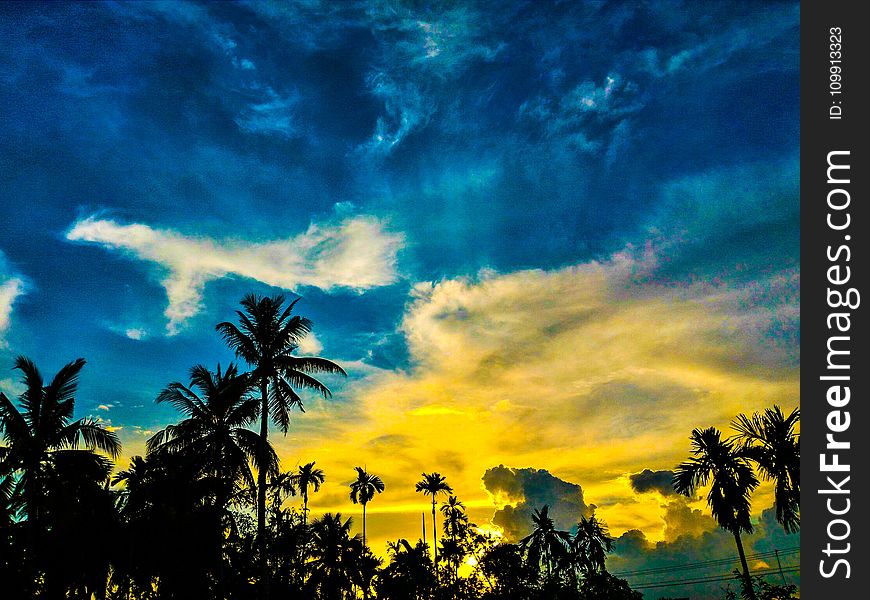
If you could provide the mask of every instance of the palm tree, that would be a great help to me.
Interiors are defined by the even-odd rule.
[[[446,502],[441,505],[440,510],[444,518],[443,523],[444,534],[450,536],[449,545],[442,541],[442,555],[446,554],[448,563],[453,566],[453,574],[454,582],[457,578],[459,565],[465,553],[465,549],[460,539],[466,532],[469,524],[463,503],[455,496],[451,495]]]
[[[333,362],[323,358],[293,356],[301,340],[311,331],[312,322],[291,312],[299,297],[284,308],[284,295],[265,297],[249,294],[241,300],[242,310],[237,311],[239,326],[229,322],[221,322],[215,327],[230,348],[253,369],[250,378],[260,391],[260,464],[266,464],[268,452],[268,428],[270,416],[286,436],[290,420],[289,413],[293,405],[303,409],[302,400],[293,387],[317,390],[325,399],[331,397],[331,391],[310,373],[334,373],[346,375],[343,369]],[[257,485],[257,526],[262,574],[265,580],[267,572],[265,545],[266,513],[266,492],[267,474],[265,469],[259,469]],[[267,595],[267,586],[264,580],[262,584],[263,596]]]
[[[562,559],[566,552],[567,546],[570,540],[570,536],[567,532],[556,529],[554,522],[549,515],[549,506],[545,505],[539,510],[535,510],[532,519],[535,526],[531,534],[521,539],[519,543],[520,549],[525,552],[529,563],[534,567],[538,567],[543,563],[547,569],[547,576],[551,576],[553,563]]]
[[[584,573],[605,571],[606,554],[611,552],[614,539],[609,535],[606,524],[593,515],[588,519],[582,516],[578,524],[576,533],[570,544],[571,555],[575,562]]]
[[[231,488],[237,480],[253,488],[253,477],[248,463],[252,462],[260,470],[273,474],[277,472],[278,458],[270,444],[266,446],[267,451],[265,466],[260,462],[261,457],[259,436],[246,427],[257,417],[260,400],[248,395],[251,385],[247,374],[239,375],[235,364],[231,363],[224,373],[218,363],[215,373],[200,364],[190,370],[190,386],[175,382],[166,387],[157,397],[157,403],[168,402],[185,415],[185,419],[160,431],[148,440],[146,447],[149,452],[184,453],[201,461],[204,472],[216,478],[219,491],[215,504],[221,512],[226,511]]]
[[[37,556],[42,522],[42,509],[49,486],[48,479],[63,474],[64,467],[88,470],[101,476],[108,473],[109,466],[104,458],[93,451],[99,450],[116,459],[120,452],[121,445],[116,435],[91,418],[73,419],[79,374],[86,361],[80,358],[64,365],[47,386],[35,364],[25,356],[17,356],[13,367],[21,372],[25,390],[19,397],[20,410],[13,405],[6,395],[0,392],[0,429],[5,443],[2,470],[14,474],[15,484],[12,494],[18,500],[15,505],[23,505],[26,510],[31,553]],[[54,486],[53,491],[60,493],[59,486]]]
[[[775,485],[775,498],[776,518],[788,534],[800,529],[800,435],[794,431],[800,419],[800,409],[796,408],[786,417],[779,406],[774,405],[773,409],[767,408],[763,414],[755,413],[750,417],[743,414],[739,414],[731,426],[738,432],[736,437],[743,445],[743,452],[757,464],[764,480],[773,480]]]
[[[673,488],[678,493],[690,497],[701,487],[711,483],[711,488],[707,496],[707,503],[720,527],[732,533],[735,539],[743,571],[747,593],[755,600],[750,573],[740,536],[741,532],[752,533],[753,529],[750,519],[751,511],[751,493],[758,487],[759,482],[746,455],[742,453],[741,448],[730,441],[721,439],[721,433],[715,428],[694,429],[690,437],[693,456],[676,467],[673,478]]]
[[[310,486],[314,492],[319,491],[320,485],[324,483],[325,479],[325,475],[322,469],[314,467],[315,463],[314,461],[298,467],[298,472],[295,476],[295,482],[301,494],[303,501],[303,524],[307,524],[308,504],[309,495],[308,490]]]
[[[373,499],[375,493],[382,493],[385,488],[384,484],[380,477],[376,475],[368,473],[364,468],[358,466],[354,468],[357,472],[357,479],[350,484],[350,498],[354,504],[359,503],[362,505],[362,536],[363,546],[366,547],[366,507],[368,502]]]
[[[350,536],[352,521],[351,517],[343,521],[341,513],[326,513],[311,524],[312,539],[311,572],[308,582],[316,596],[325,600],[339,600],[351,592],[355,578],[353,572],[357,567],[357,563],[362,554],[362,548],[359,536]]]
[[[446,478],[437,472],[422,474],[422,480],[417,483],[415,488],[416,492],[432,496],[433,542],[432,544],[435,564],[437,564],[437,537],[436,514],[436,499],[439,494],[452,494],[454,489],[446,482]]]

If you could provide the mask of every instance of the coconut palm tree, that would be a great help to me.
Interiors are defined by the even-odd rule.
[[[737,440],[743,444],[743,453],[757,464],[764,480],[774,481],[776,518],[788,533],[797,532],[800,527],[800,436],[795,430],[800,418],[800,409],[796,408],[786,417],[779,405],[769,408],[761,414],[755,412],[751,417],[744,414],[739,414],[732,423],[732,428],[737,431]]]
[[[572,561],[584,573],[589,573],[605,571],[606,554],[611,552],[614,539],[609,535],[606,524],[593,515],[588,519],[582,516],[577,526],[577,531],[572,540],[569,548]]]
[[[554,522],[549,515],[549,506],[545,505],[539,510],[535,510],[532,517],[534,528],[531,534],[521,539],[518,545],[525,554],[529,563],[534,567],[538,567],[542,564],[546,566],[548,578],[552,573],[553,564],[562,560],[565,555],[570,539],[569,533],[555,528]]]
[[[221,322],[215,327],[230,348],[253,369],[250,375],[253,384],[257,386],[260,394],[260,464],[266,464],[268,452],[268,429],[270,417],[285,435],[289,429],[290,411],[294,406],[303,409],[302,400],[294,388],[306,388],[314,390],[326,398],[331,397],[330,389],[310,374],[319,372],[346,375],[343,369],[330,360],[317,357],[301,357],[293,355],[301,341],[311,331],[312,321],[291,313],[299,297],[285,307],[285,298],[282,294],[265,297],[249,294],[241,300],[242,310],[237,311],[239,325],[229,322]],[[267,595],[267,568],[265,547],[267,474],[265,469],[259,469],[257,477],[257,530],[259,541],[263,597]]]
[[[380,477],[367,472],[364,468],[358,466],[354,468],[357,472],[357,479],[350,484],[350,498],[354,504],[359,503],[362,505],[362,536],[363,546],[366,547],[366,507],[368,502],[373,499],[375,493],[382,493],[385,488],[384,484]]]
[[[454,489],[446,482],[446,478],[437,472],[422,474],[422,480],[417,483],[415,488],[416,492],[431,496],[432,500],[433,539],[432,544],[434,556],[434,562],[437,566],[437,537],[436,514],[436,499],[439,494],[452,494]]]
[[[308,505],[309,493],[308,491],[311,487],[316,493],[325,480],[325,475],[323,470],[319,468],[315,468],[315,462],[313,461],[298,468],[298,472],[295,476],[295,482],[303,500],[303,524],[307,524]]]
[[[735,539],[743,571],[747,593],[755,600],[750,573],[741,539],[741,532],[752,533],[753,529],[750,519],[751,511],[751,494],[760,484],[747,457],[741,448],[728,440],[722,440],[720,430],[712,427],[706,429],[694,429],[690,437],[692,457],[676,467],[673,478],[673,488],[678,493],[691,498],[700,487],[711,484],[707,497],[707,503],[720,527],[732,533]]]
[[[79,375],[86,362],[81,358],[64,365],[47,386],[35,364],[25,356],[17,356],[13,367],[20,371],[25,389],[19,398],[20,410],[0,391],[0,432],[5,443],[0,471],[14,474],[13,505],[22,508],[27,517],[27,528],[30,553],[28,559],[38,558],[43,516],[49,492],[62,494],[62,485],[52,485],[51,479],[63,480],[65,468],[96,473],[100,477],[107,475],[111,464],[93,451],[98,450],[116,459],[122,447],[116,435],[91,418],[73,419]]]
[[[311,571],[308,584],[317,597],[327,600],[340,600],[351,593],[354,583],[354,571],[357,567],[357,563],[362,554],[362,548],[359,535],[351,536],[352,518],[343,521],[340,513],[326,513],[311,524],[312,542],[312,549],[310,565]]]
[[[215,373],[200,364],[190,370],[190,386],[178,382],[172,383],[159,393],[156,403],[170,403],[187,418],[161,430],[147,441],[146,447],[149,452],[185,453],[201,462],[203,472],[216,478],[219,491],[215,500],[218,510],[225,513],[233,485],[238,481],[253,488],[253,476],[249,465],[252,461],[257,469],[273,474],[277,472],[278,459],[271,445],[267,445],[266,462],[262,468],[259,436],[248,428],[258,415],[260,399],[248,395],[252,385],[247,374],[239,375],[236,364],[230,363],[225,372],[218,363]]]

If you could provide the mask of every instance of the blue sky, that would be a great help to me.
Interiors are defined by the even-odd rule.
[[[360,390],[419,383],[436,370],[427,349],[465,343],[436,324],[477,323],[485,333],[504,323],[528,319],[529,326],[486,347],[485,369],[510,368],[514,352],[543,353],[542,339],[553,340],[631,300],[624,320],[646,319],[667,338],[678,322],[694,366],[786,385],[727,407],[751,410],[794,393],[799,362],[798,3],[694,2],[616,3],[590,2],[308,2],[286,3],[172,3],[4,4],[0,10],[0,159],[0,386],[14,394],[13,356],[25,353],[50,372],[79,355],[88,359],[77,410],[105,418],[136,448],[135,431],[150,431],[174,418],[171,409],[153,405],[157,391],[198,362],[210,365],[231,359],[212,330],[248,291],[304,296],[297,308],[316,323],[310,348],[350,366],[330,409],[335,420],[366,411]],[[642,392],[622,374],[594,380],[580,368],[573,376],[594,386],[569,401],[593,407],[599,386],[614,393],[617,406],[694,393],[700,384],[671,380],[665,367]],[[611,295],[605,303],[564,307],[566,298],[596,288]],[[492,457],[490,466],[556,468],[506,454]],[[657,465],[628,461],[608,474],[669,467],[665,452]],[[628,347],[620,354],[631,368],[657,368]],[[561,477],[584,484],[585,470],[562,465]],[[477,293],[505,294],[502,301],[474,304]],[[421,390],[409,412],[433,404]],[[689,431],[683,423],[672,435],[684,440]],[[724,411],[711,424],[728,427]],[[468,482],[484,476],[469,467]]]

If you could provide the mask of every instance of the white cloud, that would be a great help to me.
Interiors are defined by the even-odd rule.
[[[147,331],[141,328],[137,328],[129,328],[124,331],[125,336],[130,339],[139,341],[145,339],[147,336]]]
[[[138,259],[156,264],[166,270],[161,282],[166,291],[169,302],[164,314],[168,319],[167,330],[170,336],[177,333],[185,322],[201,310],[204,286],[208,282],[231,274],[254,279],[273,286],[295,291],[301,286],[313,286],[328,292],[340,287],[359,291],[392,283],[396,280],[396,255],[405,240],[401,234],[388,231],[383,222],[371,216],[360,216],[346,219],[336,224],[318,225],[312,223],[305,232],[286,239],[263,242],[185,235],[169,229],[158,229],[142,224],[124,224],[92,216],[76,222],[67,234],[67,240],[100,244],[105,248],[121,251]]]
[[[298,350],[301,355],[318,355],[323,349],[322,343],[320,341],[313,332],[310,332],[300,341]]]
[[[9,328],[13,306],[17,298],[25,293],[25,285],[24,281],[21,277],[6,273],[4,267],[5,260],[1,251],[0,254],[0,348],[4,343],[2,337]]]

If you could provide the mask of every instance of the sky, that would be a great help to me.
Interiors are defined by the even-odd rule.
[[[733,555],[732,541],[715,530],[702,501],[677,499],[655,476],[688,457],[691,428],[715,426],[726,431],[733,416],[778,404],[790,411],[799,404],[799,9],[796,2],[300,2],[5,4],[0,11],[0,241],[0,389],[14,397],[21,389],[11,363],[24,353],[49,374],[76,357],[86,357],[76,409],[118,432],[128,457],[144,451],[144,441],[178,416],[153,400],[167,383],[185,380],[190,366],[233,360],[213,325],[232,318],[244,293],[302,296],[295,309],[315,323],[299,352],[332,358],[347,369],[348,379],[324,378],[335,394],[327,401],[308,395],[287,436],[272,437],[286,469],[313,460],[326,471],[327,483],[311,500],[313,510],[357,515],[346,490],[358,464],[383,477],[387,490],[368,507],[368,538],[375,549],[398,537],[417,538],[427,501],[413,490],[422,471],[444,473],[477,522],[500,527],[510,539],[527,533],[532,509],[549,502],[565,528],[592,510],[624,541],[618,561],[626,571],[638,564]],[[770,518],[771,488],[765,484],[753,498],[758,531],[747,551],[797,546],[798,537],[778,534]]]

